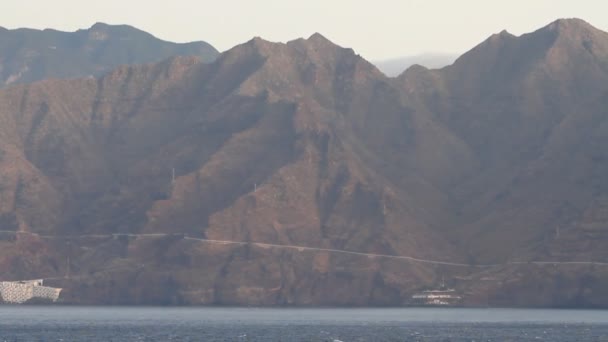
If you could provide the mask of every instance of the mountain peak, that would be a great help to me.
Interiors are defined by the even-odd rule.
[[[497,34],[497,36],[504,37],[513,37],[514,35],[509,32],[505,29],[506,30],[503,30]]]
[[[337,45],[327,38],[321,34],[317,32],[316,32],[310,36],[306,41],[310,44],[320,47],[337,47]]]
[[[256,45],[266,45],[273,44],[273,43],[267,40],[266,40],[259,36],[254,36],[250,41],[251,44]]]
[[[279,43],[272,42],[264,39],[262,37],[256,36],[244,44],[243,45],[253,49],[254,50],[258,53],[262,55],[268,55],[272,51],[274,46],[279,45]]]
[[[330,42],[331,44],[331,41],[324,36],[318,32],[314,32],[308,39],[309,41],[314,42]]]
[[[545,28],[556,31],[571,30],[591,29],[595,30],[595,27],[583,20],[578,18],[563,18],[555,21],[551,23]]]
[[[485,63],[487,72],[496,72],[497,63],[503,61],[505,69],[509,67],[508,59],[517,60],[520,66],[547,58],[556,63],[565,60],[565,56],[574,51],[579,51],[583,48],[590,52],[597,50],[606,50],[606,33],[594,27],[582,19],[573,18],[569,19],[559,19],[533,32],[518,36],[513,35],[505,30],[493,35],[470,51],[458,58],[457,63],[461,64],[465,62],[470,66],[466,72],[472,72],[479,69],[479,65]],[[605,52],[597,52],[603,54]]]
[[[91,26],[90,29],[100,29],[107,28],[111,25],[101,22],[97,22]]]
[[[492,35],[488,38],[486,42],[489,43],[494,44],[509,40],[516,37],[516,36],[510,33],[506,30],[503,30],[500,32]]]
[[[539,32],[550,33],[556,37],[570,41],[587,40],[592,39],[601,35],[605,35],[605,32],[601,31],[582,19],[574,18],[569,19],[559,19],[540,29]]]
[[[118,25],[114,25],[108,24],[101,22],[97,22],[88,29],[88,32],[94,35],[97,34],[125,35],[138,34],[144,36],[153,37],[153,35],[147,32],[141,30],[132,26],[123,24]]]

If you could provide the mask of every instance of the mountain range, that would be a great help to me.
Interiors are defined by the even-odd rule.
[[[121,65],[158,62],[173,56],[199,56],[203,62],[212,62],[220,53],[209,44],[202,42],[179,44],[163,41],[147,33],[127,25],[110,25],[102,23],[97,23],[88,29],[71,32],[65,32],[49,29],[43,30],[23,29],[8,30],[0,26],[0,87],[14,84],[25,83],[54,78],[67,78],[98,77]]]
[[[463,305],[608,307],[608,149],[608,34],[579,19],[562,19],[519,38],[506,32],[495,34],[445,68],[432,70],[416,65],[392,79],[351,50],[336,45],[319,34],[282,44],[255,38],[221,54],[211,63],[204,63],[199,56],[172,57],[157,63],[120,66],[97,78],[53,79],[0,89],[0,268],[3,279],[43,278],[64,289],[63,301],[81,304],[314,305],[405,305],[416,291],[435,286],[443,279],[463,295]]]

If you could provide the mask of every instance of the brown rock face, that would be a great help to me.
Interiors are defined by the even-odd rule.
[[[413,90],[437,120],[443,124],[471,149],[476,168],[457,182],[449,191],[449,196],[454,199],[460,213],[449,229],[463,238],[471,251],[483,260],[494,261],[523,254],[527,257],[544,258],[543,246],[553,238],[558,227],[563,231],[573,229],[591,205],[605,195],[607,183],[604,176],[606,152],[602,147],[606,141],[606,109],[608,90],[608,35],[579,20],[560,20],[538,31],[517,38],[505,32],[492,37],[462,57],[453,65],[439,71],[412,71],[401,76],[400,82],[407,87],[414,87],[418,79],[428,84],[424,87]],[[579,251],[565,258],[574,258]],[[496,244],[497,240],[509,243]]]
[[[433,284],[443,276],[466,295],[466,304],[489,304],[538,305],[606,305],[593,298],[607,278],[604,266],[546,266],[541,264],[476,267],[481,263],[539,260],[606,260],[604,237],[606,195],[602,147],[605,137],[608,35],[576,20],[558,22],[521,38],[504,33],[492,37],[448,67],[434,72],[417,66],[391,80],[351,50],[336,46],[319,34],[280,45],[256,38],[223,54],[212,64],[202,64],[195,58],[175,58],[156,64],[119,68],[97,80],[46,81],[0,90],[0,227],[0,268],[5,278],[48,277],[65,288],[65,302],[98,304],[398,305],[406,303],[413,291]],[[407,256],[476,266],[462,267],[370,256],[364,253]]]

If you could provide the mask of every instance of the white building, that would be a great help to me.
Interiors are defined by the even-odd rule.
[[[62,290],[61,288],[56,288],[43,286],[43,279],[38,280],[7,282],[0,282],[0,298],[3,302],[13,304],[21,304],[35,298],[49,300],[53,302],[57,301]]]

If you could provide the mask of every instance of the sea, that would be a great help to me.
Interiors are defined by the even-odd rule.
[[[8,341],[308,341],[348,342],[353,341],[527,341],[608,341],[608,311],[576,310],[486,309],[436,308],[350,309],[232,308],[123,307],[0,306],[0,342]]]

